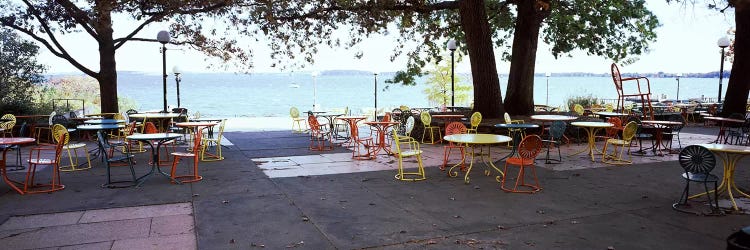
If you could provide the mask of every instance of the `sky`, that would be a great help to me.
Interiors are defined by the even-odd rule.
[[[727,35],[727,31],[734,26],[733,14],[727,15],[706,9],[703,3],[696,5],[668,4],[663,0],[648,0],[647,7],[656,14],[662,25],[657,31],[657,41],[650,45],[650,52],[641,56],[637,62],[619,67],[623,73],[640,73],[657,72],[678,73],[719,71],[720,50],[716,43],[719,38]],[[394,63],[389,60],[396,38],[392,36],[378,35],[367,39],[356,48],[365,53],[361,59],[354,58],[357,50],[320,47],[314,63],[296,71],[355,70],[378,72],[389,72],[402,70],[405,63],[405,58],[398,58]],[[608,73],[611,61],[604,58],[588,56],[583,51],[575,51],[572,56],[555,59],[551,54],[548,45],[539,43],[536,65],[536,73],[581,72]],[[159,73],[162,69],[162,58],[159,52],[161,44],[144,42],[129,42],[119,49],[116,56],[118,71],[137,71],[151,73]],[[98,70],[98,53],[97,46],[89,36],[83,33],[75,33],[58,37],[66,48],[77,60],[91,69]],[[207,58],[196,52],[183,48],[168,45],[167,58],[167,68],[170,73],[175,65],[185,72],[221,72],[225,70],[213,68],[207,70]],[[248,44],[254,51],[252,72],[260,73],[271,72],[290,72],[271,67],[268,45],[262,42]],[[60,73],[79,72],[66,61],[54,56],[42,46],[39,61],[49,66],[49,73]],[[123,37],[138,24],[122,18],[114,22],[115,37]],[[157,23],[144,28],[136,37],[155,38],[158,31],[166,29],[167,24]],[[470,73],[468,58],[456,64],[456,71],[460,73]],[[498,61],[498,73],[507,74],[510,67],[510,62]],[[731,70],[731,63],[727,62],[724,70]],[[496,49],[496,58],[500,58],[500,51]],[[733,8],[726,11],[733,13]]]

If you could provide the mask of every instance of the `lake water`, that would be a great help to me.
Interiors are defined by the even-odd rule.
[[[190,113],[197,111],[206,116],[217,117],[249,117],[288,116],[289,108],[294,106],[303,111],[312,109],[313,101],[313,84],[319,109],[323,110],[348,106],[354,114],[360,113],[363,108],[372,108],[374,104],[374,87],[375,81],[372,75],[320,75],[314,79],[308,74],[272,74],[184,73],[180,85],[181,106],[188,108]],[[549,77],[549,92],[547,93],[547,79],[543,77],[536,77],[534,98],[536,104],[545,104],[548,93],[549,106],[561,106],[570,97],[591,95],[598,98],[615,99],[617,95],[611,77]],[[149,74],[126,72],[118,74],[118,95],[129,97],[137,101],[140,106],[138,110],[162,110],[162,82],[160,74]],[[378,108],[389,108],[405,105],[412,107],[430,107],[423,90],[427,88],[422,78],[416,86],[403,86],[384,83],[389,76],[379,76],[377,80],[378,86]],[[718,78],[680,78],[680,99],[698,98],[702,96],[716,98],[718,91]],[[670,99],[675,98],[677,93],[677,81],[673,78],[651,78],[651,90],[655,98],[665,96]],[[168,82],[168,105],[177,107],[174,76],[170,75]],[[507,78],[501,78],[501,87],[504,97]],[[626,88],[625,92],[634,92],[634,88]],[[289,87],[295,83],[299,88]],[[728,80],[724,80],[724,91]],[[383,89],[386,85],[390,86],[387,90]],[[463,79],[470,79],[467,74]]]

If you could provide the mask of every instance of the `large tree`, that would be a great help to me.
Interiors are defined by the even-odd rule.
[[[394,50],[394,57],[406,52],[408,62],[403,71],[394,78],[394,82],[412,83],[425,64],[442,60],[441,52],[445,50],[445,42],[451,38],[459,40],[461,52],[469,55],[474,89],[475,110],[482,112],[487,118],[499,117],[505,109],[514,114],[527,114],[533,111],[533,79],[536,50],[541,29],[544,40],[553,46],[551,53],[559,56],[580,48],[590,54],[605,56],[614,60],[622,60],[645,51],[646,45],[655,39],[653,29],[658,26],[658,21],[645,7],[642,0],[631,1],[621,0],[608,1],[584,0],[551,1],[547,0],[466,0],[444,1],[422,0],[332,1],[313,1],[284,6],[279,2],[269,6],[265,15],[268,22],[259,21],[265,26],[264,30],[278,42],[292,48],[299,46],[296,40],[303,39],[305,43],[301,50],[321,44],[339,45],[339,40],[331,41],[332,30],[350,27],[351,39],[345,45],[350,46],[375,33],[388,33],[394,28],[388,24],[394,24],[401,37]],[[495,58],[495,48],[500,48],[505,61],[511,59],[511,67],[505,108],[503,104]],[[509,42],[512,35],[512,60]],[[417,45],[409,47],[410,41],[417,41]]]
[[[43,74],[45,70],[44,66],[37,62],[36,57],[38,54],[39,47],[33,43],[22,39],[16,34],[12,30],[0,28],[0,87],[0,109],[4,113],[21,114],[30,112],[29,107],[32,107],[32,96],[35,85],[41,84],[44,80]]]
[[[522,1],[517,1],[517,18],[515,27],[508,87],[505,102],[514,104],[506,107],[508,112],[514,114],[531,114],[533,110],[533,84],[538,41],[540,30],[544,42],[552,45],[551,53],[556,57],[566,54],[576,49],[582,50],[589,54],[603,57],[626,64],[636,60],[635,56],[646,52],[648,44],[657,38],[653,30],[659,26],[658,18],[646,9],[644,0],[589,1],[585,0],[551,1]],[[602,65],[602,68],[609,68],[609,65]],[[584,71],[593,69],[581,69]]]
[[[155,41],[155,39],[138,37],[138,33],[146,26],[155,22],[172,21],[173,37],[178,38],[177,43],[187,43],[193,45],[195,49],[228,61],[233,61],[243,64],[247,61],[247,52],[237,48],[235,39],[205,35],[219,33],[213,28],[202,27],[203,19],[216,16],[231,17],[233,9],[229,6],[238,6],[253,7],[255,3],[238,3],[232,0],[175,1],[171,0],[142,0],[124,1],[110,0],[88,1],[54,0],[44,1],[14,0],[0,2],[0,24],[25,34],[38,42],[56,56],[65,60],[82,72],[96,79],[100,84],[101,112],[118,112],[117,92],[116,51],[130,41]],[[84,32],[98,45],[99,57],[99,65],[86,65],[69,53],[64,44],[63,45],[58,37],[71,32]],[[139,24],[133,27],[125,27],[124,37],[114,37],[115,26],[112,19],[114,15],[128,16]]]
[[[728,1],[719,1],[719,5],[714,1],[710,1],[709,8],[713,8],[723,12],[729,8],[733,8],[736,28],[735,33],[734,48],[734,60],[732,66],[729,82],[727,86],[722,113],[726,116],[733,113],[745,113],[748,98],[750,91],[750,0],[730,0]],[[666,2],[672,2],[676,0],[669,0]]]

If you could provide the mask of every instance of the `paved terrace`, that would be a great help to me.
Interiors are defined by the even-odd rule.
[[[340,148],[324,153],[309,151],[307,136],[286,131],[244,132],[225,132],[225,161],[199,163],[204,181],[174,186],[161,176],[152,177],[139,188],[107,189],[99,187],[105,180],[102,164],[97,159],[92,170],[62,173],[65,190],[49,194],[19,195],[0,183],[0,244],[6,249],[340,249],[367,248],[390,249],[471,249],[722,249],[727,236],[750,223],[748,215],[737,213],[721,216],[696,216],[674,211],[671,207],[684,187],[675,155],[635,157],[636,165],[612,166],[592,162],[585,156],[565,156],[563,164],[549,165],[539,162],[538,174],[544,190],[536,194],[515,194],[502,192],[493,176],[483,176],[483,165],[475,166],[470,185],[464,184],[463,179],[448,177],[438,169],[442,156],[442,146],[423,145],[428,180],[419,182],[402,182],[394,179],[396,163],[393,158],[382,155],[373,161],[351,161],[349,150]],[[687,127],[682,134],[683,144],[704,143],[714,138],[717,128]],[[749,189],[750,172],[744,159],[735,176],[742,188]],[[148,171],[148,153],[140,153],[136,171],[141,174]],[[563,146],[563,155],[582,149],[584,145]],[[497,148],[495,155],[507,154],[508,148]],[[114,169],[124,179],[127,169]],[[11,177],[19,179],[25,175],[16,171]],[[721,174],[720,165],[713,173]],[[38,174],[50,173],[49,168]]]

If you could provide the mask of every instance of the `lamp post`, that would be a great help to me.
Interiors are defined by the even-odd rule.
[[[455,108],[455,94],[454,90],[455,86],[454,73],[454,53],[457,48],[456,41],[452,39],[448,41],[447,47],[451,52],[451,96],[452,94],[451,101],[451,106]]]
[[[317,111],[317,101],[316,84],[316,79],[319,74],[320,73],[316,71],[312,73],[313,83],[313,111]]]
[[[175,76],[176,86],[177,102],[177,106],[179,107],[183,107],[181,106],[180,97],[180,84],[181,80],[180,75],[182,73],[180,68],[176,65],[173,68],[173,73]]]
[[[374,78],[374,108],[375,106],[374,115],[374,120],[377,121],[377,77],[378,73],[377,72],[373,72]]]
[[[721,49],[721,59],[719,77],[719,86],[718,99],[717,103],[721,103],[722,86],[723,76],[723,69],[725,58],[725,48],[729,46],[730,42],[728,38],[725,36],[720,38],[717,42],[717,44]]]
[[[168,77],[166,69],[166,44],[169,43],[170,39],[170,35],[168,31],[164,30],[158,32],[157,37],[158,42],[162,43],[161,54],[162,52],[163,66],[163,108],[162,112],[167,112],[167,77]]]
[[[683,75],[682,73],[677,73],[676,78],[677,84],[677,88],[676,101],[679,102],[680,102],[679,96],[680,86],[680,77],[684,76]]]
[[[546,99],[545,106],[549,106],[548,99],[549,101],[549,78],[551,75],[550,71],[545,74],[546,78]]]

